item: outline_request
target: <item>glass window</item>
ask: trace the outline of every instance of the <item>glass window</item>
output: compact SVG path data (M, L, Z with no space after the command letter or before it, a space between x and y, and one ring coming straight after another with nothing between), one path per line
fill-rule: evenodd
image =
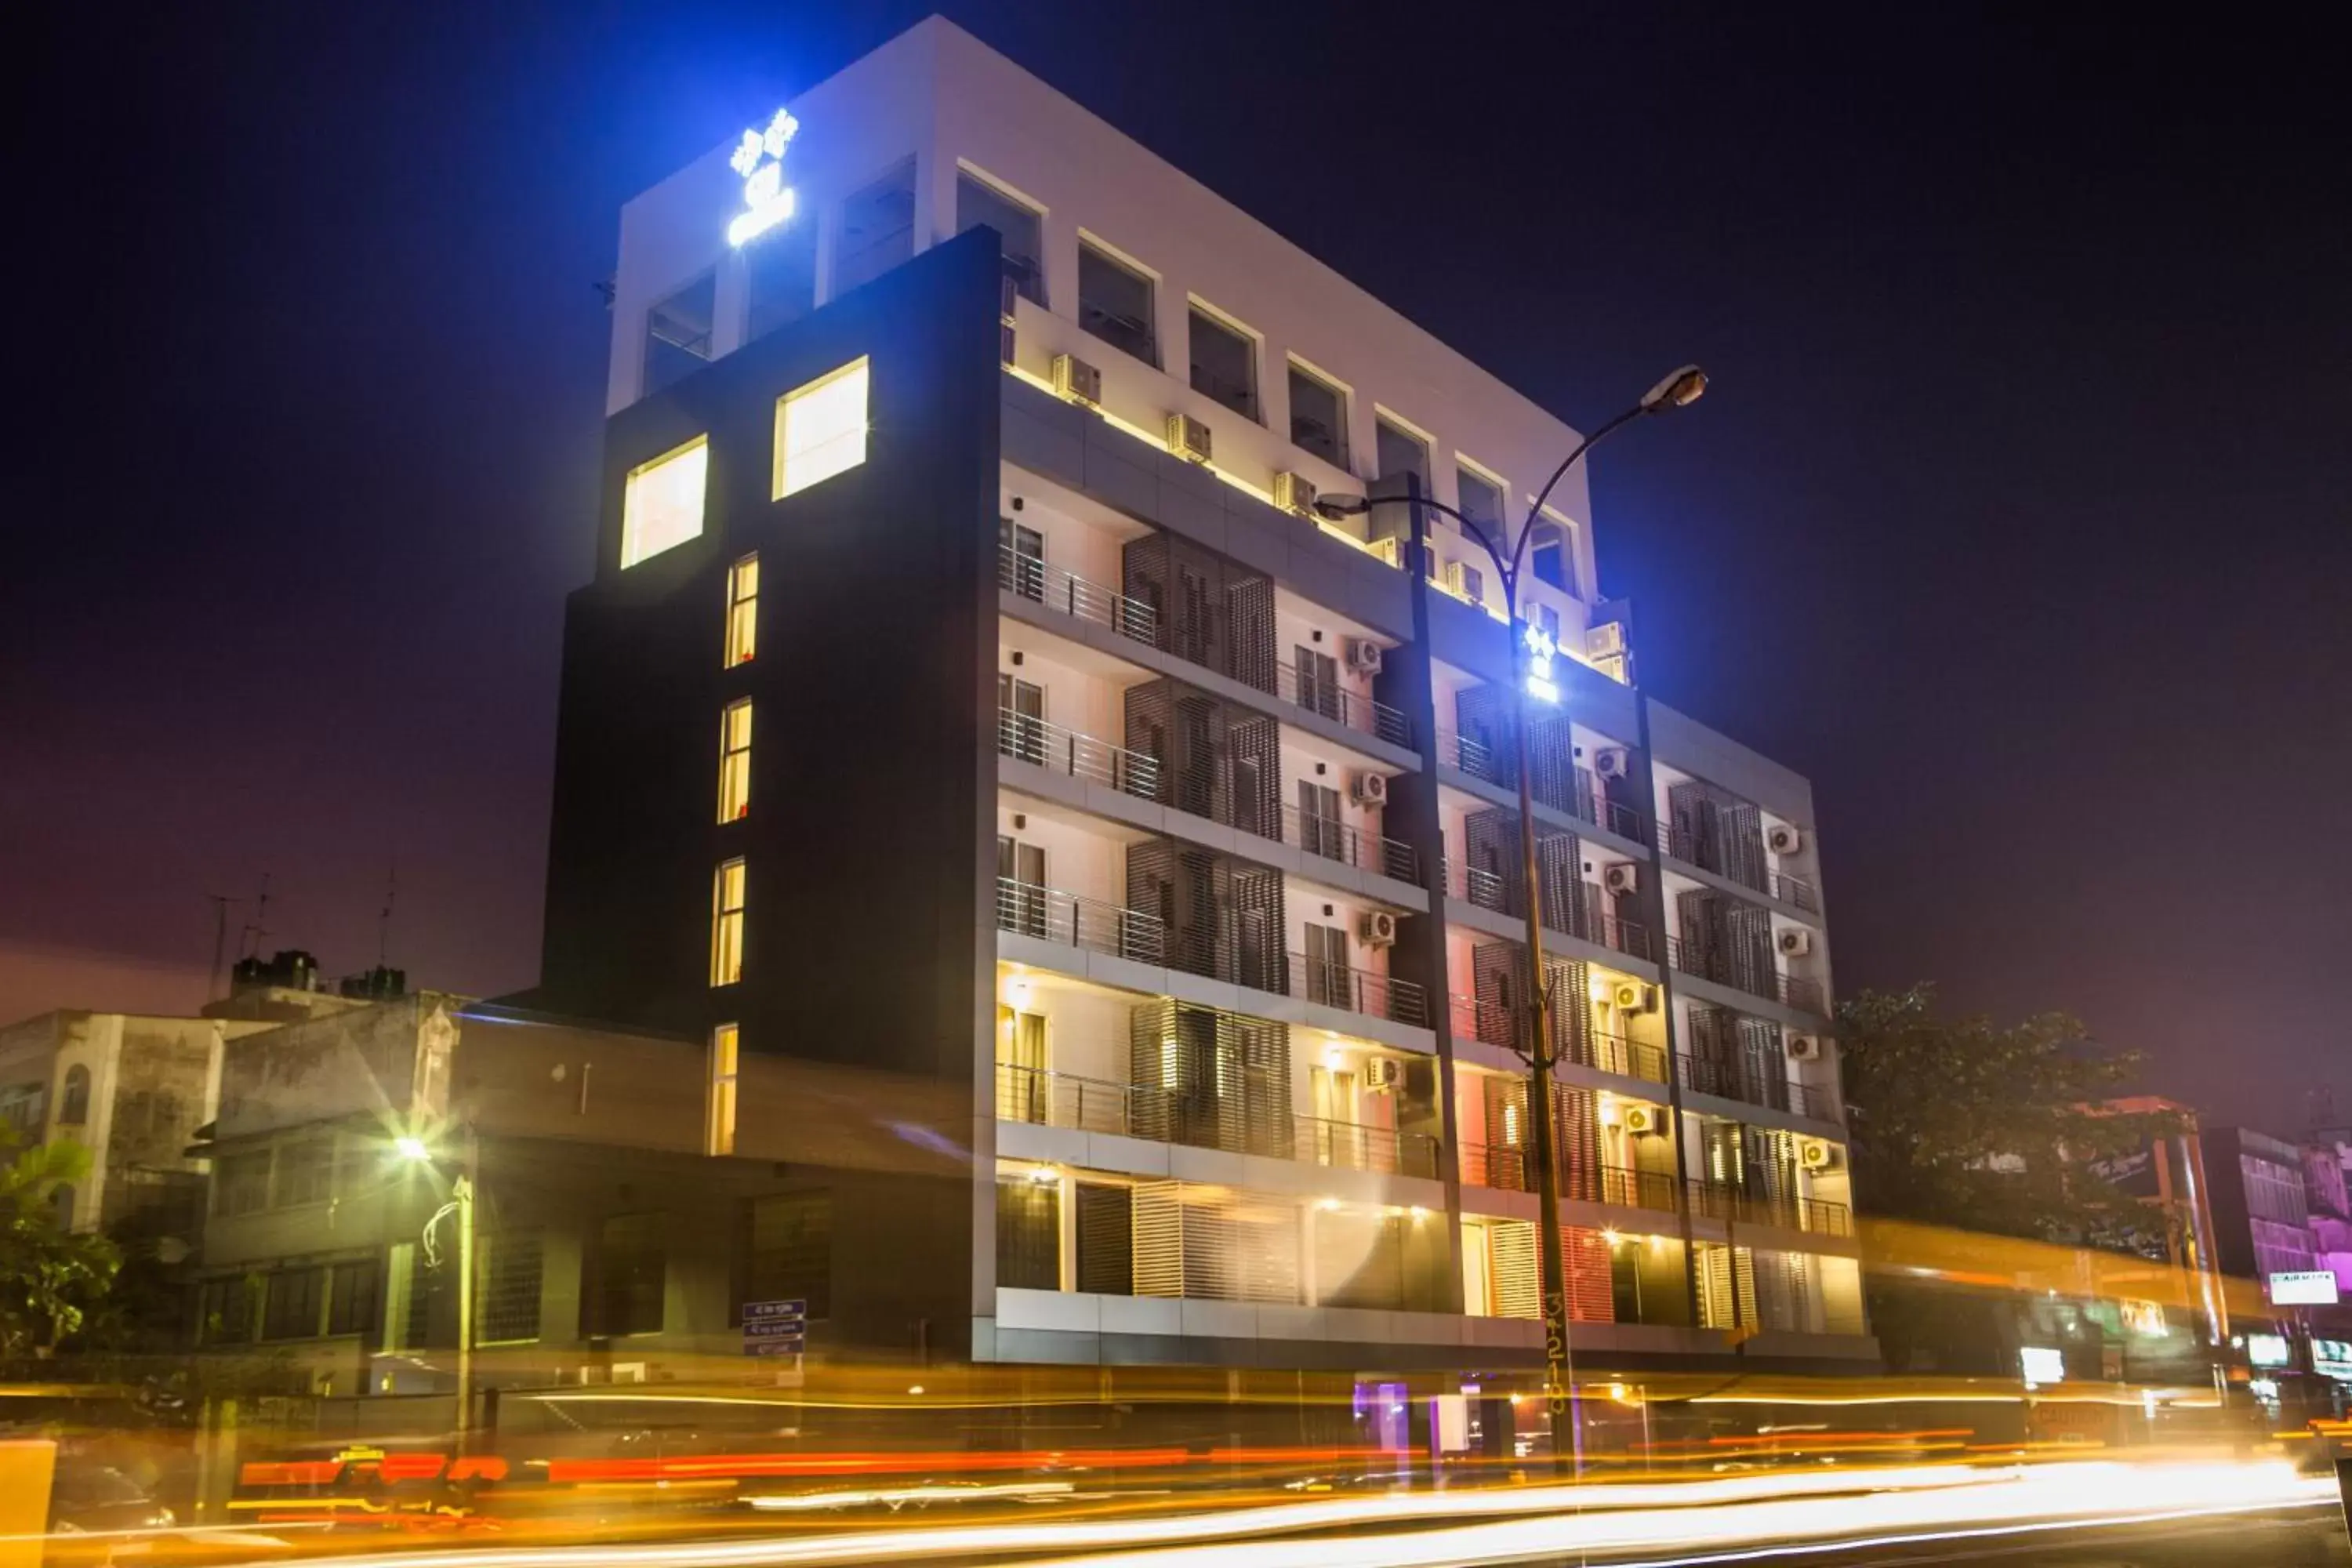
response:
M814 309L817 230L814 222L786 223L765 232L744 246L748 302L747 338L755 339L806 316Z
M625 484L621 563L625 569L701 535L709 454L708 437L699 437L630 471Z
M1291 439L1297 446L1344 469L1349 465L1345 396L1338 388L1294 363L1288 368Z
M779 400L776 415L774 497L781 500L866 462L869 386L868 362L863 357L793 391Z
M716 1157L733 1153L737 1116L738 1055L740 1043L740 1026L732 1023L719 1025L712 1032L709 1050L706 1125L706 1153Z
M712 358L711 329L715 314L716 273L708 273L653 306L647 314L644 365L644 394L650 395L701 367Z
M324 1268L312 1268L282 1271L270 1275L267 1280L263 1317L263 1338L272 1340L315 1337L320 1333Z
M873 184L847 198L843 205L839 232L836 237L830 297L837 298L911 258L915 206L913 159L909 159Z
M244 1277L210 1280L204 1284L199 1296L200 1338L204 1344L247 1343L253 1335L251 1292Z
M215 1213L224 1215L241 1215L259 1212L268 1205L271 1157L267 1149L226 1155L217 1162L215 1189Z
M746 556L730 567L728 581L728 614L723 666L730 668L752 660L756 650L759 569L757 554Z
M1498 545L1504 544L1505 493L1502 485L1464 464L1457 463L1457 509Z
M1530 571L1536 579L1572 596L1578 596L1572 532L1555 522L1540 521L1535 524L1529 539Z
M1428 446L1423 438L1382 416L1376 422L1378 478L1388 479L1408 471L1418 476L1423 494L1428 494L1430 469Z
M1158 365L1153 280L1082 240L1079 252L1079 323L1085 331L1149 364Z
M593 1258L595 1278L583 1303L592 1335L614 1336L658 1332L664 1328L667 1274L666 1216L649 1213L610 1217L601 1226Z
M1045 303L1040 216L1035 211L967 171L959 173L957 197L957 233L981 226L994 229L1000 237L1003 272L1021 296L1041 305Z
M60 1125L83 1125L89 1121L91 1075L86 1066L75 1064L67 1070L57 1120Z
M1250 337L1195 305L1190 311L1190 384L1194 390L1254 421L1259 417L1255 379L1255 343Z
M499 1234L485 1237L486 1258L480 1268L475 1333L476 1344L530 1342L539 1339L543 1260L541 1239L538 1233Z
M996 1247L996 1283L1000 1288L1056 1290L1060 1288L1059 1247L1060 1183L1041 1183L1024 1176L997 1178Z
M327 1332L331 1335L373 1335L377 1326L381 1276L379 1263L373 1258L335 1265L330 1271Z
M750 1206L747 1267L744 1272L747 1301L803 1300L808 1321L821 1321L830 1318L831 1242L833 1210L830 1192L816 1190L772 1195L754 1200Z
M326 1202L332 1196L333 1143L328 1140L314 1140L284 1146L277 1152L274 1206L280 1207Z
M748 698L730 703L722 711L718 819L722 825L748 816L752 727L752 703Z
M734 984L741 979L745 908L745 861L736 858L720 865L714 877L714 917L711 950L711 984L717 986Z

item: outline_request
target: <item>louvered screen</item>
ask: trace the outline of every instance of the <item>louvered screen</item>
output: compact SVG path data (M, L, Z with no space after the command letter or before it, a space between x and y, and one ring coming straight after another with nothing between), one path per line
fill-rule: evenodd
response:
M1560 1195L1569 1200L1591 1202L1611 1201L1612 1195L1604 1193L1601 1175L1600 1142L1594 1094L1591 1090L1553 1081L1552 1089L1555 1152L1560 1173ZM1612 1194L1621 1201L1626 1194Z
M1134 1294L1138 1296L1180 1298L1185 1294L1184 1218L1179 1182L1139 1183L1131 1189Z
M1817 1297L1809 1266L1811 1260L1801 1255L1773 1252L1753 1253L1754 1292L1757 1315L1754 1321L1765 1329L1798 1332L1818 1331Z
M1760 812L1755 805L1727 796L1717 796L1716 818L1724 874L1748 887L1762 889L1769 886Z
M1729 1330L1758 1325L1753 1261L1749 1249L1703 1242L1697 1244L1702 1326L1710 1329Z
M1526 1161L1527 1137L1526 1101L1528 1086L1524 1079L1483 1074L1484 1149L1471 1157L1484 1161L1482 1169L1467 1175L1474 1183L1503 1190L1531 1190Z
M1279 808L1282 775L1279 721L1269 716L1252 716L1234 710L1226 712L1225 747L1231 757L1228 825L1245 832L1279 841L1283 837Z
M1473 950L1473 986L1480 1039L1509 1048L1528 1038L1526 952L1519 944L1503 940L1481 944ZM1558 1059L1582 1062L1591 1059L1590 1009L1586 964L1546 954L1552 1050Z
M1576 770L1570 721L1563 714L1533 716L1528 725L1529 742L1530 791L1535 798L1551 808L1570 815L1576 814Z
M1252 988L1286 994L1287 957L1285 947L1286 926L1282 874L1275 870L1233 862L1229 894L1233 914L1233 960L1220 977Z
M1523 907L1517 897L1522 876L1516 814L1497 807L1468 814L1465 820L1465 870L1464 885L1468 902L1503 912L1517 912Z
M1605 1237L1596 1230L1562 1226L1562 1252L1569 1312L1572 1321L1591 1323L1615 1321L1615 1308L1611 1248Z
M1464 747L1461 761L1464 771L1499 784L1514 784L1514 757L1511 724L1511 704L1507 696L1486 686L1465 687L1456 696L1456 728Z
M1738 1070L1746 1095L1757 1102L1786 1110L1789 1105L1789 1089L1785 1050L1779 1024L1767 1020L1739 1016L1736 1021Z
M1799 1162L1794 1136L1783 1130L1749 1127L1743 1130L1744 1189L1752 1195L1773 1201L1794 1200L1799 1194Z
M1231 640L1229 674L1241 683L1268 693L1276 690L1276 626L1274 585L1265 576L1251 576L1239 581L1229 581L1226 591Z
M1488 1266L1493 1315L1533 1320L1541 1317L1536 1252L1536 1226L1525 1222L1514 1221L1490 1224L1483 1227L1488 1252Z
M1123 1186L1083 1183L1076 1184L1076 1289L1083 1292L1118 1295L1135 1294L1132 1202L1130 1190Z
M1675 857L1709 869L1717 868L1714 830L1715 814L1705 785L1685 780L1670 784L1667 792L1671 835L1668 848Z
M1772 994L1775 971L1771 916L1766 909L1727 899L1718 902L1726 945L1731 961L1728 983L1757 994Z
M1537 843L1538 873L1541 896L1541 921L1545 927L1586 940L1595 940L1583 899L1580 840L1570 834L1540 835Z
M996 1283L1001 1288L1059 1289L1059 1189L1024 1179L999 1179L997 1185L996 1225Z

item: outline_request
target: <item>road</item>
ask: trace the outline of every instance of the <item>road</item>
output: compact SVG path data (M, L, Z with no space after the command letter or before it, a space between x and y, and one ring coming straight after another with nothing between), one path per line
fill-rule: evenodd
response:
M2189 1523L2170 1522L2161 1526L2115 1526L2055 1533L2036 1531L2017 1536L1828 1552L1803 1552L1760 1560L1777 1568L1921 1568L1933 1564L2047 1565L2051 1568L2352 1568L2352 1550L2339 1512L2318 1509ZM1759 1562L1752 1555L1715 1559L1726 1564Z

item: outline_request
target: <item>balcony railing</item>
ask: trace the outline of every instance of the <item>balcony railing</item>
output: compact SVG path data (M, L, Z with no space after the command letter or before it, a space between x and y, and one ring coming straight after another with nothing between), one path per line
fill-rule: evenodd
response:
M1610 800L1589 768L1576 767L1573 789L1564 793L1541 775L1531 781L1531 796L1540 805L1646 847L1652 842L1652 821L1638 811L1621 803ZM1438 740L1440 762L1508 791L1516 791L1515 758L1507 747L1496 747L1451 731L1440 731Z
M1814 913L1821 912L1820 894L1814 885L1804 879L1776 870L1769 873L1770 895L1801 910Z
M1669 856L1809 912L1821 912L1819 889L1810 881L1766 866L1761 844L1750 840L1738 854L1727 854L1720 840L1702 836L1687 825L1669 825L1664 846Z
M1160 779L1158 760L1050 723L1043 719L1000 708L997 737L999 753L1144 799L1156 799Z
M1002 876L997 881L996 915L999 931L1153 964L1166 963L1169 944L1165 924L1154 915Z
M1669 963L1675 970L1780 1003L1793 1009L1827 1016L1825 992L1819 982L1781 973L1769 963L1728 947L1697 942L1670 935L1665 942Z
M1305 812L1293 804L1280 808L1281 828L1280 841L1314 855L1418 886L1420 879L1418 856L1410 845L1375 834L1366 833L1339 820Z
M1609 910L1609 895L1599 885L1577 880L1575 892L1560 897L1557 889L1546 898L1542 919L1546 928L1601 945L1631 957L1654 963L1656 952L1650 928L1639 922L1620 918ZM1449 858L1445 867L1447 896L1495 911L1523 918L1524 910L1514 879L1477 868L1456 864Z
M1685 1183L1693 1216L1753 1224L1760 1224L1843 1237L1853 1235L1851 1209L1845 1205L1811 1198L1759 1194L1729 1184L1694 1178Z
M1418 984L1339 961L1312 958L1275 946L1272 923L1255 911L1226 910L1208 927L1177 928L1167 932L1165 963L1171 967L1205 978L1292 997L1417 1027L1428 1026L1425 994Z
M1275 692L1289 702L1357 731L1401 746L1411 746L1411 729L1406 716L1400 710L1347 689L1337 680L1307 676L1293 664L1282 663L1276 666Z
M1676 1074L1685 1088L1696 1092L1787 1111L1821 1121L1836 1121L1841 1120L1835 1097L1828 1089L1790 1081L1784 1075L1678 1052L1675 1058Z
M1564 1161L1559 1164L1560 1195L1564 1201L1592 1202L1671 1212L1675 1209L1675 1178L1669 1174L1611 1166L1577 1165ZM1461 1179L1467 1184L1506 1191L1535 1192L1535 1167L1525 1147L1464 1142L1462 1147Z
M1148 645L1157 646L1158 616L1153 607L1018 551L1007 543L999 543L999 584L1001 589Z
M1160 1087L1121 1083L999 1062L996 1068L995 1115L1001 1120L1120 1135L1380 1173L1436 1178L1439 1145L1427 1135L1298 1115L1286 1121L1276 1111L1233 1098L1187 1094Z
M1284 993L1297 998L1414 1026L1426 1026L1428 1016L1423 989L1416 984L1339 962L1294 952L1286 955Z
M1665 1052L1661 1047L1634 1040L1612 1032L1589 1027L1580 1039L1560 1030L1559 1059L1655 1083L1665 1083ZM1473 1038L1507 1049L1516 1049L1516 1025L1509 1009L1457 994L1449 996L1451 1030L1456 1039Z

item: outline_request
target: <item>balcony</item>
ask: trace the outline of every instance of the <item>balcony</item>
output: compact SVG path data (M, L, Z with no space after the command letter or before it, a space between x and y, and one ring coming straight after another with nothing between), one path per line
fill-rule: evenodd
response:
M1362 734L1409 749L1412 743L1410 724L1402 711L1346 689L1337 682L1307 674L1292 664L1277 663L1275 668L1275 694L1288 702Z
M1645 962L1655 962L1656 949L1649 927L1617 916L1609 910L1607 893L1599 885L1577 880L1572 894L1556 886L1547 889L1542 921L1547 928ZM1524 918L1525 905L1518 895L1517 879L1465 865L1457 866L1449 858L1445 867L1447 896L1515 918Z
M1530 797L1549 809L1603 829L1625 840L1646 846L1652 843L1652 820L1621 803L1610 801L1589 768L1577 766L1572 769L1572 787L1561 788L1541 771L1531 782ZM1516 793L1515 760L1507 747L1497 748L1452 731L1441 731L1437 738L1441 763L1507 791Z
M1149 646L1158 646L1158 615L1151 606L1076 575L1040 558L1021 553L1009 543L999 544L999 586L1003 590Z
M1675 971L1776 1002L1795 1010L1828 1016L1825 992L1820 982L1785 974L1768 962L1731 947L1670 936L1664 941L1669 963Z
M1344 962L1309 957L1294 952L1286 955L1283 993L1306 1001L1415 1026L1428 1026L1428 1013L1423 990L1418 984L1373 971L1357 968Z
M1562 1201L1600 1203L1672 1213L1675 1207L1675 1179L1671 1174L1602 1165L1575 1165L1561 1161L1559 1168L1559 1191ZM1461 1176L1465 1184L1500 1191L1534 1192L1536 1169L1525 1147L1464 1142L1462 1146Z
M1816 887L1809 881L1777 870L1768 872L1768 891L1772 897L1805 911L1817 914L1821 912L1820 894Z
M1725 843L1726 830L1720 828L1698 829L1685 822L1667 826L1664 849L1669 856L1811 913L1821 912L1820 892L1811 882L1767 867L1761 842L1749 837Z
M996 921L999 931L1159 966L1168 962L1169 939L1165 924L1154 915L1002 876L997 880Z
M1108 1081L999 1062L996 1070L995 1112L999 1119L1371 1173L1435 1179L1439 1169L1436 1140L1421 1134L1279 1112L1243 1100Z
M1561 1032L1558 1039L1558 1060L1655 1083L1665 1083L1665 1053L1662 1047L1588 1026L1580 1037ZM1474 1039L1506 1049L1517 1049L1516 1025L1509 1009L1456 994L1449 997L1452 1035L1457 1039Z
M1851 1209L1845 1205L1791 1195L1770 1195L1756 1193L1731 1184L1692 1178L1685 1183L1693 1216L1726 1221L1765 1225L1840 1237L1852 1237L1853 1231Z
M1365 833L1337 819L1307 813L1294 804L1281 806L1279 841L1312 855L1418 886L1421 875L1417 854L1410 845L1376 834Z
M998 753L1143 799L1157 799L1160 780L1157 760L1051 723L1043 719L1000 707L997 737Z
M1676 1074L1683 1086L1691 1091L1786 1111L1822 1121L1837 1122L1843 1121L1835 1096L1826 1089L1789 1082L1785 1076L1754 1071L1740 1065L1676 1053Z

